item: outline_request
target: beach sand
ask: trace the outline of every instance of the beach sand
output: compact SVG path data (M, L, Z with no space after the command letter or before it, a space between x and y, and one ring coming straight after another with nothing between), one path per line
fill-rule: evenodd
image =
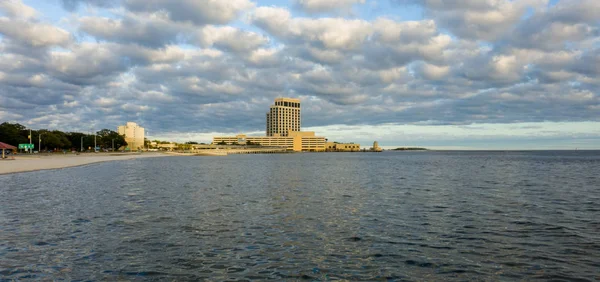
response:
M161 153L152 153L132 154L122 153L124 154L114 153L87 153L78 155L69 153L64 155L55 154L49 155L27 155L23 154L12 157L9 159L0 160L0 175L5 174L40 170L65 168L109 161L126 160L143 158L162 157L169 156Z

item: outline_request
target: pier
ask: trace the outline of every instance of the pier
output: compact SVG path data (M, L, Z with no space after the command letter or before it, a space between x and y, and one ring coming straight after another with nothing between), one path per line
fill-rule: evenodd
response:
M273 154L290 153L292 153L285 148L266 148L262 149L241 149L225 150L228 155L231 154Z
M293 152L281 147L271 147L267 148L227 148L205 149L200 149L188 150L176 152L168 152L168 154L176 155L181 156L223 156L239 154L272 154L293 153Z

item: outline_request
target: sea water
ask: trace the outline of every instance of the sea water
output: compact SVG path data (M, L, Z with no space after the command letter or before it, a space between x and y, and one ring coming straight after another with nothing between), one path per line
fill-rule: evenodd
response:
M0 279L133 280L353 280L420 280L437 281L460 280L600 280L600 151L544 151L540 152L394 152L372 153L314 153L267 155L235 155L224 157L171 157L118 161L65 169L0 175Z

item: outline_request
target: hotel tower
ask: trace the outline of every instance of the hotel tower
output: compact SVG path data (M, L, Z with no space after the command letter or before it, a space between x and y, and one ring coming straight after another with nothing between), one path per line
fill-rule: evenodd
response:
M288 136L290 131L299 132L301 128L301 120L300 101L299 99L285 98L276 98L274 105L270 105L270 110L266 115L266 136Z
M254 144L258 144L265 147L283 147L290 151L325 152L326 137L316 136L314 132L301 132L301 123L300 100L289 98L276 98L274 104L270 106L270 110L266 115L266 136L248 136L244 134L240 134L235 136L217 136L213 137L212 145L242 145L250 143ZM357 150L359 150L359 144L350 144Z

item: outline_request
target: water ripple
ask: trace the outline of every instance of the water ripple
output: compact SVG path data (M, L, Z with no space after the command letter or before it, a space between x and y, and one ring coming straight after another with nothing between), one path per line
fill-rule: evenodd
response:
M281 280L422 281L542 280L585 281L600 280L600 210L597 203L600 198L600 152L386 152L378 154L315 154L230 156L225 158L156 158L97 164L83 167L0 176L0 183L8 183L0 191L0 280L209 280L214 281Z

